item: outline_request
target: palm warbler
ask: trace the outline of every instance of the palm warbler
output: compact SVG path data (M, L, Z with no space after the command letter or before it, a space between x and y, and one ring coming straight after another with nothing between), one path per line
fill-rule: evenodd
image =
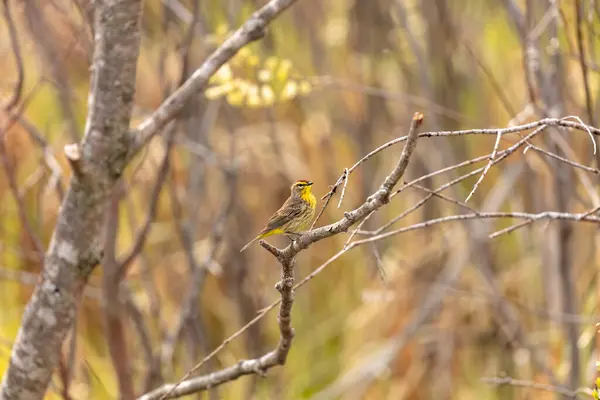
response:
M291 194L278 211L274 213L267 223L266 227L251 241L242 248L240 252L244 251L257 240L273 235L280 234L293 234L301 232L308 228L314 216L316 207L316 199L311 190L312 182L305 180L297 180L291 187Z

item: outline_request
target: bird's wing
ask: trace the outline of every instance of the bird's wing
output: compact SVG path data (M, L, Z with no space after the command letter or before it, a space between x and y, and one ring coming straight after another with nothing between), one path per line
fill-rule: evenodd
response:
M290 196L278 211L274 213L267 223L266 227L263 229L262 233L268 232L274 229L280 228L286 224L291 220L297 217L302 213L303 205L301 202L294 202Z

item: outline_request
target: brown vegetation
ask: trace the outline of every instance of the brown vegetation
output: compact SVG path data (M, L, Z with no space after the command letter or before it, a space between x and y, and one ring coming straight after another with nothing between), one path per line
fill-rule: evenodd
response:
M68 314L62 333L47 335L48 342L63 346L45 398L159 398L185 375L188 389L178 388L172 395L208 389L204 397L231 399L463 399L590 398L600 340L596 338L599 258L596 249L600 202L597 189L600 161L599 98L600 4L595 2L440 0L233 1L149 0L141 3L140 50L136 57L137 26L94 17L130 6L122 21L136 21L138 0L56 0L44 2L4 0L0 39L0 162L0 372L8 382L9 359L21 324L31 327L48 314L24 315L25 305L48 284L53 262L71 251L52 239L53 232L67 232L90 248L72 281L75 305L56 306ZM291 246L285 237L273 237L265 244L239 252L288 196L290 181L309 178L324 210L313 230ZM254 19L228 41L229 35L265 4L270 20ZM70 214L60 203L93 209L98 213ZM420 134L413 156L406 138L410 131ZM267 10L279 3L294 6L272 15ZM90 85L91 72L100 74L100 86ZM83 232L76 229L84 219L94 228ZM221 380L203 374L221 370ZM100 36L111 46L99 51Z

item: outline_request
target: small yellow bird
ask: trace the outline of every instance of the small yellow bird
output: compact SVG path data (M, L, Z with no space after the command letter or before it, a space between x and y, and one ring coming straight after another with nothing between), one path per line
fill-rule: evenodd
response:
M280 208L269 220L265 228L251 241L240 250L241 253L257 240L273 235L280 234L296 234L304 231L309 228L315 213L316 205L317 200L311 190L313 182L305 180L297 180L291 187L291 195Z

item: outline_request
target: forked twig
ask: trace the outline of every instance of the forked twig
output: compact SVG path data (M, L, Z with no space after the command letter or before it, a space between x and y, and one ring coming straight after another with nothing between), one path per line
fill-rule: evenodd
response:
M248 374L257 374L262 375L268 369L275 366L284 364L291 346L294 333L291 323L291 310L294 298L294 289L300 285L294 286L294 268L296 255L313 243L346 231L351 226L384 205L388 203L392 189L402 177L408 165L409 160L415 148L418 137L417 129L422 123L424 116L420 113L415 113L411 121L407 142L396 166L386 178L378 190L362 205L351 212L346 213L342 219L334 224L307 232L283 250L278 249L261 240L260 244L277 258L282 267L281 281L275 286L281 295L281 299L271 304L243 328L227 339L212 352L190 370L175 384L165 385L143 396L138 400L166 399L203 390ZM237 365L203 376L187 380L228 343L260 319L264 314L280 304L278 319L280 334L280 340L275 349L256 359L240 361Z

